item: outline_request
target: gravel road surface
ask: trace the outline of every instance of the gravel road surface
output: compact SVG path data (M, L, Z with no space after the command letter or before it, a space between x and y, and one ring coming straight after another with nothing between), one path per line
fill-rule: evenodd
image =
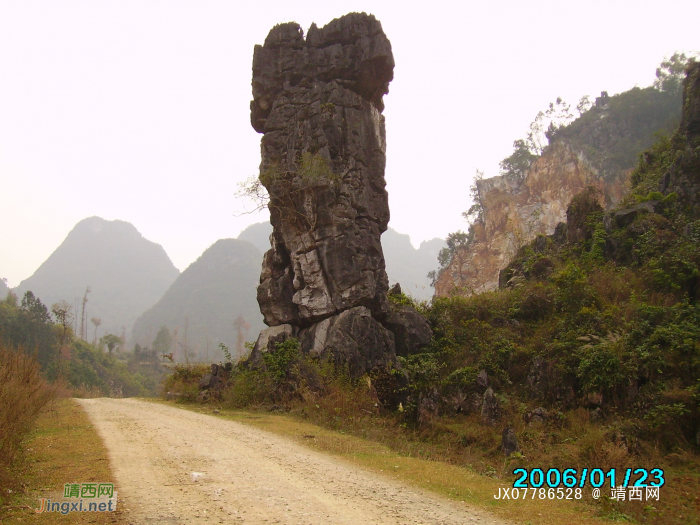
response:
M364 470L340 459L311 450L284 438L239 423L170 406L131 399L102 399L78 400L88 414L108 449L120 500L128 510L127 518L131 524L270 524L274 523L312 525L339 524L442 524L446 525L485 524L507 525L504 521L488 514Z

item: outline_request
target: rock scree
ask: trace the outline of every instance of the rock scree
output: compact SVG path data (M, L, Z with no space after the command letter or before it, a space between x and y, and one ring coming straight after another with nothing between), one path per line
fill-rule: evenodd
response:
M386 142L382 99L393 76L394 62L390 43L377 19L364 13L350 13L320 28L312 24L306 37L298 23L284 23L273 27L262 46L255 46L253 64L251 124L262 135L259 179L269 195L270 218L273 228L271 247L264 256L257 299L268 329L262 331L252 353L252 361L288 337L297 337L303 351L329 355L346 363L353 377L396 361L395 331L407 329L393 315L391 325L386 325L393 312L387 297L388 281L380 238L389 222L388 196L384 177Z

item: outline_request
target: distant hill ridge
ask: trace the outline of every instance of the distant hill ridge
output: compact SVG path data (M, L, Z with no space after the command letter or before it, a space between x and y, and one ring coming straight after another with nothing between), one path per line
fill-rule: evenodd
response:
M242 342L253 338L264 327L256 298L256 287L258 283L262 258L262 253L251 242L235 239L221 239L210 247L178 277L159 301L135 321L131 342L150 347L160 328L166 325L173 339L172 350L179 362L184 359L184 350L186 346L192 358L220 359L223 355L217 346L222 342L234 353L243 353ZM239 340L239 329L243 340Z
M121 335L123 331L127 334L139 313L153 305L163 294L179 274L179 270L172 263L162 246L144 238L132 224L118 220L109 221L95 216L80 221L70 232L62 243L36 271L32 276L22 281L15 291L20 298L29 289L48 306L61 300L74 304L81 301L87 287L91 289L86 307L88 330L90 337L94 332L94 326L89 322L92 317L102 318L98 335L110 332ZM79 332L81 323L78 318L77 327Z

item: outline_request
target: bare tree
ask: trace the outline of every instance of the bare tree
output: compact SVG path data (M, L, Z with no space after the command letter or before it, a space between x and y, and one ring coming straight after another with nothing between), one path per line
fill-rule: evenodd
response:
M101 318L93 317L92 316L91 321L95 328L94 330L93 345L96 345L97 341L97 337L96 336L99 326L101 326Z
M59 352L59 362L58 366L59 370L59 375L64 375L64 372L62 364L64 357L69 358L69 353L68 342L70 342L71 333L71 325L73 321L72 311L72 306L67 302L62 300L52 305L52 311L58 323L61 327L61 330L59 338L60 343Z
M88 285L84 294L82 301L81 324L81 331L80 336L82 340L87 340L87 325L86 304L88 301L87 295L92 291L89 285Z
M233 326L237 329L236 353L239 358L244 354L244 348L245 338L250 327L249 323L240 315L239 315L233 323Z

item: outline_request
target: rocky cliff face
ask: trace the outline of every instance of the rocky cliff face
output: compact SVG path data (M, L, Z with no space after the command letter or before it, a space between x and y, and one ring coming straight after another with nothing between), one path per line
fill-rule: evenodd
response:
M684 84L682 117L679 129L679 135L685 140L685 151L679 152L669 169L664 175L661 181L659 190L665 194L676 193L683 204L694 211L695 216L700 215L697 204L700 193L700 63L695 62L687 70Z
M571 124L555 132L553 142L533 164L522 181L499 176L477 182L478 198L483 210L483 222L475 225L473 242L455 250L448 266L440 271L435 287L436 296L479 293L497 288L499 272L510 262L519 248L540 234L551 235L558 223L565 221L567 207L572 198L589 185L599 189L604 197L603 207L609 208L620 201L629 188L629 174L637 161L637 154L652 145L656 131L674 129L680 116L680 92L651 88L635 88L610 98L604 92L592 108ZM691 96L688 88L685 97Z
M474 240L468 247L457 250L450 263L440 274L435 287L437 296L443 296L455 292L466 295L497 289L499 273L512 259L519 248L533 239L539 234L552 235L558 223L566 221L566 209L572 198L589 186L597 187L606 198L606 205L616 204L626 192L628 171L621 173L612 181L606 180L586 159L583 154L564 141L558 141L546 153L536 160L523 180L512 180L505 175L477 181L478 196L483 209L483 223L476 224L474 230Z
M255 46L253 65L253 100L251 104L251 125L262 134L260 178L270 197L269 206L273 228L272 247L265 255L258 290L258 302L266 324L275 328L262 332L252 358L282 338L297 335L305 351L328 352L348 363L354 376L395 359L393 334L382 326L391 312L387 298L388 282L380 238L389 220L388 196L385 187L385 131L382 99L393 76L394 62L390 44L379 23L372 15L353 13L334 20L321 29L312 24L305 39L299 24L287 23L272 28L263 46Z

